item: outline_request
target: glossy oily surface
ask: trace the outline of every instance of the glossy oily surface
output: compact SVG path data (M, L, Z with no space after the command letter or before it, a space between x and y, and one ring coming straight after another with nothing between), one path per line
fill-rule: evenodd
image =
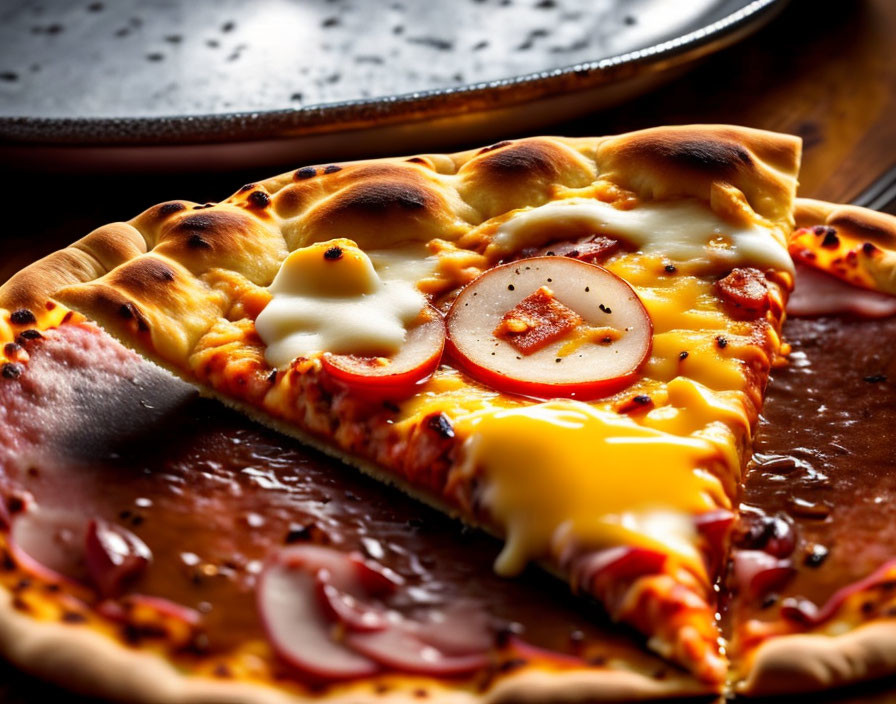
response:
M737 623L748 619L777 620L782 600L790 596L808 600L820 608L842 586L862 579L896 555L896 415L896 356L896 318L864 320L841 317L823 317L815 319L789 319L784 334L793 346L789 367L775 371L769 390L755 447L754 465L748 475L743 496L742 534L734 541L741 550L765 550L788 563L788 572L776 583L751 595L741 594L733 600L732 612Z
M188 387L137 358L103 335L78 326L65 326L35 343L27 370L17 380L0 379L0 394L6 427L15 431L0 444L3 492L7 497L29 495L26 510L14 517L14 533L35 560L77 581L85 581L87 568L82 556L86 516L103 518L138 537L152 553L152 563L129 586L125 595L136 593L169 600L198 614L200 637L193 645L208 654L222 653L248 640L265 639L256 607L255 586L266 559L285 546L323 544L342 552L354 551L397 572L404 584L389 599L388 606L408 619L426 621L461 604L472 614L484 614L496 648L510 635L536 646L601 662L611 654L643 667L663 668L660 659L640 652L638 642L621 629L608 627L597 609L568 595L567 587L537 572L513 581L496 578L491 569L498 544L326 458L195 395Z

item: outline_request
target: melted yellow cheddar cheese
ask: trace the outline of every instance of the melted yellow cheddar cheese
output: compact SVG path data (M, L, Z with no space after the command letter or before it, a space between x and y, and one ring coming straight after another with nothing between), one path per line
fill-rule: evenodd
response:
M491 263L526 248L545 244L567 234L605 233L625 240L627 246L612 254L602 265L632 285L653 322L652 351L636 383L612 396L587 403L569 400L536 401L508 395L476 382L445 364L402 405L394 426L410 428L430 414L441 413L451 420L462 446L446 488L479 486L475 501L484 508L484 518L505 535L507 543L495 566L504 575L519 571L533 558L556 562L570 550L635 545L659 550L703 581L709 580L697 543L693 516L722 507L731 508L741 469L743 441L749 437L751 418L747 410L748 365L757 351L751 337L754 323L734 321L723 309L713 283L735 266L755 266L778 273L792 268L781 233L755 216L752 221L741 212L727 219L699 201L645 204L622 210L601 201L574 197L483 223L469 242L479 242L475 251L448 242L434 241L371 254L363 271L420 281L422 290L434 294L460 287ZM649 396L650 404L634 414L619 411L635 395Z
M576 401L561 400L512 409L482 411L458 420L455 428L466 438L465 452L466 462L458 471L471 476L480 468L487 468L487 483L482 496L494 517L506 528L506 544L495 565L501 574L517 574L534 555L562 554L567 540L597 548L629 543L659 548L687 562L699 575L703 570L693 544L694 530L691 520L679 518L708 511L727 500L716 478L694 469L707 465L717 457L716 447L702 438L672 434L638 425L631 418Z

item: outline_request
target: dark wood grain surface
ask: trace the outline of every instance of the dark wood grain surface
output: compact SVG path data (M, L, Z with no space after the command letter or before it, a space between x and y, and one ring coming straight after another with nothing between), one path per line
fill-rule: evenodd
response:
M802 195L840 201L850 200L896 161L896 61L893 54L893 38L896 34L896 2L892 0L837 2L794 0L779 19L750 39L709 59L685 76L654 93L620 107L550 128L555 134L590 135L619 132L653 125L695 122L727 122L789 132L803 136L805 149L800 191ZM3 220L0 226L0 282L31 261L73 241L105 222L129 218L155 202L179 197L201 202L223 198L244 183L271 175L271 168L248 168L239 172L203 172L200 164L194 173L57 175L37 171L26 163L0 163ZM52 701L84 702L0 664L0 704L31 704ZM857 701L891 701L891 683L849 695ZM282 165L283 171L301 165L291 163ZM415 152L415 146L408 143L407 152ZM452 149L476 145L448 145Z

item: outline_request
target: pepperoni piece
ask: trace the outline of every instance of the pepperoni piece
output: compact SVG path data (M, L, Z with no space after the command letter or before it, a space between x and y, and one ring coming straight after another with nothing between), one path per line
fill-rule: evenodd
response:
M757 317L763 315L768 311L770 304L768 289L768 285L764 276L759 270L751 267L734 268L726 277L716 282L715 287L717 293L729 307L742 316Z
M572 310L558 301L551 290L543 286L524 299L504 315L501 321L494 331L495 336L508 342L525 355L531 354L564 337L583 322L583 318Z

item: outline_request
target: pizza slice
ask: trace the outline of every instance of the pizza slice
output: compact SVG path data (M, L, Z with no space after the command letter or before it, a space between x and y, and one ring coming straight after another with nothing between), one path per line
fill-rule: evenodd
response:
M699 126L662 128L600 139L537 138L500 143L477 151L304 168L242 189L221 204L162 203L127 223L112 224L22 273L1 290L10 335L38 325L71 324L85 316L143 354L226 403L506 540L495 569L509 577L536 561L603 605L612 618L644 632L653 650L691 670L707 690L719 690L727 672L715 619L714 584L724 558L738 490L768 375L781 346L779 333L793 268L786 249L799 153L798 139L744 128ZM336 679L410 667L388 654L396 636L391 629L371 629L329 604L336 629L320 643L289 637L297 606L279 591L269 597L286 631L272 634L274 650L301 669L318 647L346 666ZM272 574L292 580L312 572L322 591L343 596L352 589L319 576L326 567L297 558L269 565Z
M797 227L789 245L799 265L784 334L793 348L790 365L775 372L756 445L755 465L748 474L732 556L732 571L726 587L732 595L727 611L732 678L738 692L752 695L818 691L896 672L896 519L894 498L896 470L892 441L896 409L896 368L892 353L896 340L896 290L893 286L896 257L896 218L864 209L798 199L795 214Z

